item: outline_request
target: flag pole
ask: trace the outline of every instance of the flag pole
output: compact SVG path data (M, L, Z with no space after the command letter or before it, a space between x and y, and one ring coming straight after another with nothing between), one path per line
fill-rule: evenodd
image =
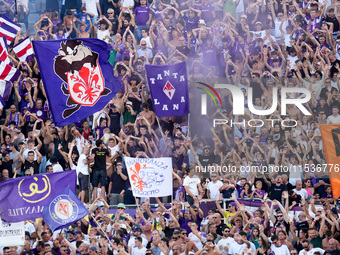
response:
M105 231L103 230L98 221L94 218L92 214L91 215L91 216L94 221L98 227L104 234L104 235L111 244L112 245L114 245L107 235Z
M165 141L166 143L164 136L161 126L159 120L158 116L156 116L157 121L161 134L165 144Z
M16 22L18 22L18 18L17 7L17 0L15 0L15 12Z

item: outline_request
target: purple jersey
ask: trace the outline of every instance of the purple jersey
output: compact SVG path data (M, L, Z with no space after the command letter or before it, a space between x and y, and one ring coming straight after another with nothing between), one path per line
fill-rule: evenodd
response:
M214 9L212 5L208 3L207 5L203 5L203 3L200 8L200 9L202 13L201 14L201 20L202 18L205 22L209 22L213 20L212 12Z
M139 6L135 8L134 13L136 16L136 25L139 26L146 26L146 23L149 19L149 14L151 14L151 11L148 6Z
M196 16L192 18L190 18L186 16L184 16L183 19L185 20L186 24L187 31L188 30L192 30L198 27L198 23L199 19L198 16Z

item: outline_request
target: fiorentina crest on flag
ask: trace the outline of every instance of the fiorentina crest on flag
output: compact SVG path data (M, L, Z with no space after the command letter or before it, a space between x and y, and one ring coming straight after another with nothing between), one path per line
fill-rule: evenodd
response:
M159 117L176 116L184 115L189 113L189 101L188 86L186 66L185 62L178 63L169 65L146 65L146 69L148 82L156 115Z
M164 87L163 92L167 95L170 100L172 99L174 94L176 90L168 80Z
M79 220L88 215L88 211L81 202L78 198L71 190L68 186L63 192L56 196L49 202L44 206L43 213L43 217L46 223L48 224L52 231L65 227Z
M87 39L67 40L45 41L33 41L33 45L49 101L54 102L51 104L51 110L57 126L62 126L79 121L102 109L108 103L118 90L120 86L117 78L113 75L113 71L112 67L108 61L110 50L107 44L103 41L98 39L89 38Z

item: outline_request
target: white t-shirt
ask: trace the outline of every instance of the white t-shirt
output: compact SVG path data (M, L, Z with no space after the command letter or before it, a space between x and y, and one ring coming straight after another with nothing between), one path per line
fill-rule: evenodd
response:
M121 3L121 8L128 7L132 6L133 8L135 4L134 0L123 0ZM123 11L127 13L129 12L127 11Z
M28 155L29 152L32 151L34 152L34 160L37 160L38 158L37 153L33 150L35 149L30 149L26 148L23 153L22 155L25 160L27 159Z
M208 183L207 188L209 190L210 194L210 199L214 199L215 200L217 196L218 195L220 194L219 189L219 188L224 185L223 184L219 179L216 183L212 182L212 181Z
M194 243L199 250L201 250L203 247L203 245L201 241L196 235L191 232L188 236L188 239ZM203 237L201 234L201 232L198 233Z
M290 255L290 252L288 248L285 244L281 244L281 246L280 247L276 247L276 246L272 244L271 246L271 250L275 252L273 253L276 255Z
M118 153L120 150L120 148L118 144L117 145L113 147L109 147L108 145L109 150L110 148L111 153L111 157L115 155L117 151Z
M224 239L222 239L217 243L217 247L222 251L222 255L226 255L228 254L227 250L223 249L226 247L230 248L230 245L234 242L235 242L233 238L232 237L228 237ZM220 247L221 246L223 247Z
M198 196L199 195L198 191L198 187L196 186L200 183L200 179L196 176L195 176L192 178L188 176L186 177L185 178L183 182L183 186L188 186L188 187L190 191L194 196Z
M101 40L104 40L105 42L109 42L109 39L104 37L108 36L106 35L110 36L110 33L108 29L103 31L99 29L97 31L97 38Z
M330 115L327 119L327 123L332 124L336 124L340 123L340 115L338 115L335 117L332 115Z
M299 195L305 200L307 199L308 195L306 190L302 188L302 189L298 191L299 190L293 189L293 190L295 193Z
M135 236L131 236L129 240L128 245L130 247L134 247L135 245ZM148 241L144 238L142 236L142 243L143 247L146 247L148 243Z
M26 222L25 225L25 231L29 232L30 235L32 235L32 233L36 232L36 230L34 226L31 222Z
M307 255L313 255L315 251L316 253L317 251L321 253L321 255L323 255L325 251L326 250L324 250L320 248L313 248L309 251L307 251ZM305 254L304 251L306 250L301 250L299 253L299 255L303 255Z
M53 165L53 173L58 172L63 172L64 171L62 167L58 162L57 164Z
M96 16L98 16L97 5L95 4L99 3L99 0L82 0L82 3L84 3L86 8L86 11L92 13Z
M277 17L274 22L275 26L275 30L274 35L275 33L275 38L277 39L281 38L281 32L279 28L280 28L282 21L279 21ZM286 31L286 27L288 26L288 22L287 21L283 21L282 30L285 31Z
M143 37L140 41L141 44L144 40L145 43L146 41L147 47L148 48L152 49L153 48L150 40L150 39L149 35L148 37L144 38Z
M248 249L248 247L246 243L239 244L239 243L236 242L236 241L231 244L230 243L229 252L228 254L234 255L236 254L240 254L238 255L242 254L243 249ZM250 247L252 250L254 254L256 254L256 250L255 246L251 241L250 243Z
M144 247L142 249L136 248L138 247L133 247L131 250L131 255L145 255L147 249Z
M86 164L82 161L87 158L85 154L81 154L78 160L78 164L76 168L77 174L82 173L84 175L89 175L88 164Z

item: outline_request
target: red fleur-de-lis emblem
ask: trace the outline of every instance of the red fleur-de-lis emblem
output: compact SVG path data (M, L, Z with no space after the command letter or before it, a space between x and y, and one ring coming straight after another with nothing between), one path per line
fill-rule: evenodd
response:
M58 202L57 209L58 212L68 217L69 216L69 212L68 203L62 202Z
M91 63L85 63L83 67L78 72L70 73L67 74L69 91L71 98L77 103L81 105L92 106L98 101L101 95L105 88L104 79L100 67L97 63L97 67L91 67Z

